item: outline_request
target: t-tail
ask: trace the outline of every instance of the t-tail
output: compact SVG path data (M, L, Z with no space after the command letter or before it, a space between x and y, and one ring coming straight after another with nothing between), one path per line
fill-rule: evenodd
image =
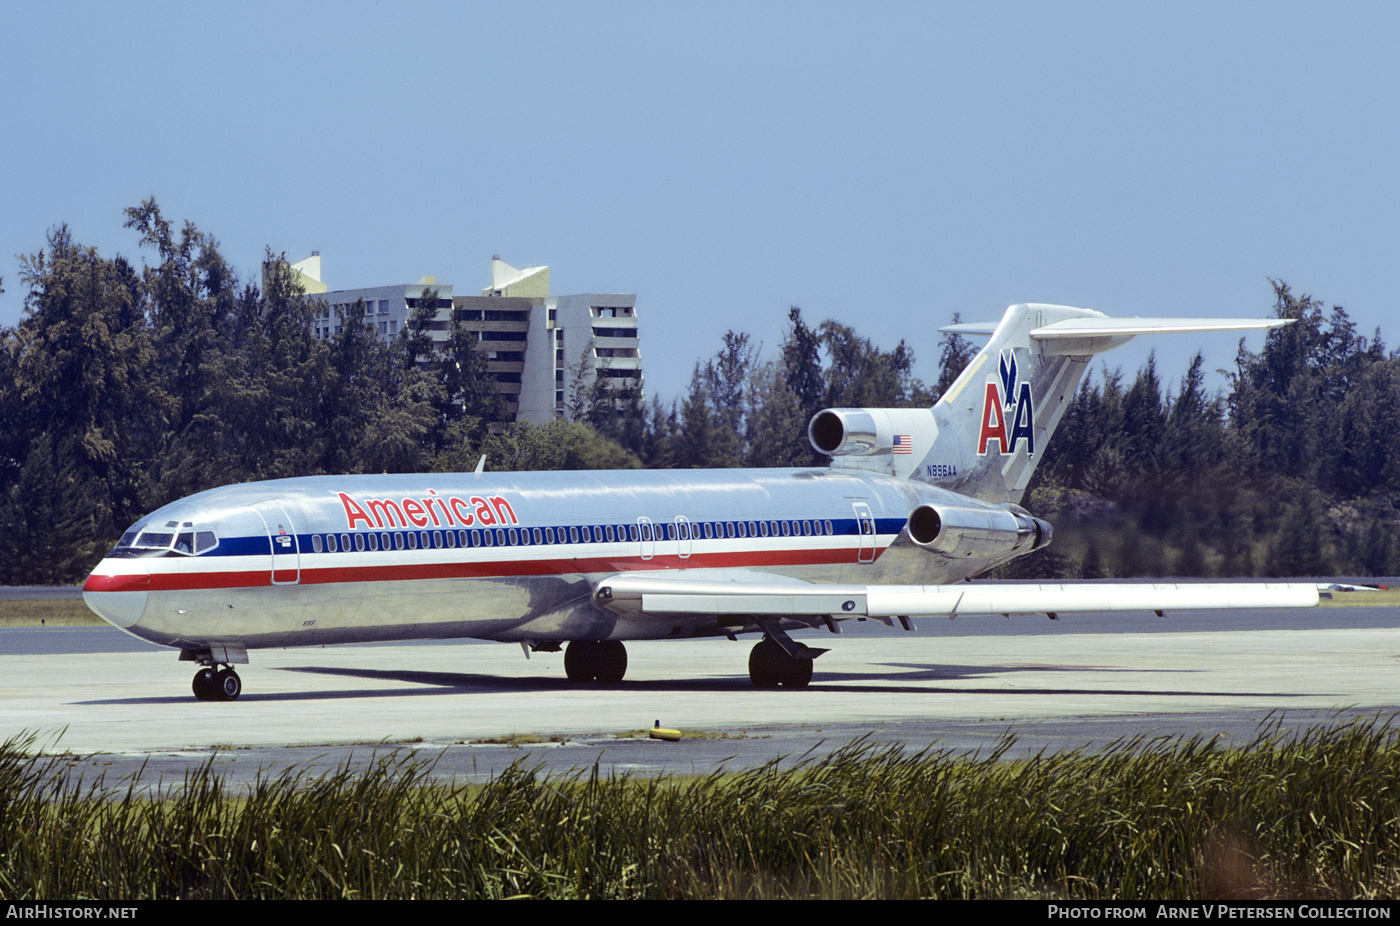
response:
M997 504L1019 504L1038 461L1075 394L1092 357L1143 334L1266 329L1289 323L1286 319L1111 318L1093 310L1046 304L1023 304L1010 306L999 323L953 325L942 331L991 338L931 409L827 409L815 415L809 426L809 438L816 449L833 457L833 467L882 472L935 484L961 494Z

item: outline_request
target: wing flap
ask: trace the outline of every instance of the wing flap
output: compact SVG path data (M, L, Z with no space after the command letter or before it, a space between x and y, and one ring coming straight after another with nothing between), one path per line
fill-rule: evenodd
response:
M675 613L729 615L736 614L759 615L823 615L828 614L862 616L867 614L866 596L862 594L746 594L694 594L672 595L664 594L642 594L642 611L649 613Z

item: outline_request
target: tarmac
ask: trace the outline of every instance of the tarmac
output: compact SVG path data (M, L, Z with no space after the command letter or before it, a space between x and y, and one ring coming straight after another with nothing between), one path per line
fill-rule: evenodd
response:
M310 776L392 758L430 761L436 778L480 781L517 763L549 773L699 774L814 758L855 742L983 755L1101 747L1118 739L1199 736L1243 743L1267 731L1286 733L1351 719L1381 720L1400 710L1400 613L1390 608L1349 608L1300 612L1206 612L1178 620L1132 615L1083 615L1059 621L989 618L934 623L911 634L867 622L839 635L803 634L808 644L827 647L808 689L755 690L746 677L750 640L630 642L627 677L617 685L574 686L564 679L562 653L525 656L517 645L463 641L253 651L241 672L245 692L237 702L199 702L189 692L194 666L113 629L0 629L0 739L26 739L30 749L67 754L74 774L116 782L138 777L148 787L173 784L209 762L233 784L288 771ZM683 731L680 743L649 740L644 731L655 723Z

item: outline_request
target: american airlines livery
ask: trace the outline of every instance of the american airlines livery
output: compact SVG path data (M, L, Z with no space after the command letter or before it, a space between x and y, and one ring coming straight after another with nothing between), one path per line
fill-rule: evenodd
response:
M234 665L247 663L251 648L461 637L517 642L527 651L564 651L565 673L573 682L620 682L627 667L626 640L762 633L748 660L754 685L806 687L820 650L794 640L788 632L815 627L839 633L839 620L870 618L911 631L913 617L1089 611L1314 606L1318 595L1311 584L974 584L962 581L1050 543L1051 527L1019 506L1036 462L1076 391L1091 356L1145 333L1263 329L1285 320L1113 319L1086 309L1028 303L1009 308L998 325L958 325L945 330L991 338L933 409L827 409L808 425L812 445L833 458L830 468L317 476L221 487L167 505L132 526L84 584L85 602L108 622L200 665L192 689L201 700L235 700L243 687Z

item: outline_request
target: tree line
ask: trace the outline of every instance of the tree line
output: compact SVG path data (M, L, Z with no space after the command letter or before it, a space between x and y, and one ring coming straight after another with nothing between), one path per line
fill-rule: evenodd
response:
M363 322L363 303L347 308L337 335L323 340L312 333L323 304L303 294L286 264L269 253L264 287L241 279L220 254L216 240L189 223L176 231L152 199L126 211L126 222L150 257L140 269L122 256L108 258L74 240L66 226L51 230L43 250L19 258L25 317L0 335L0 583L75 581L96 562L126 526L160 505L219 484L320 473L420 470L434 452L463 437L470 415L487 422L500 408L475 347L455 337L441 354L424 348L425 318L418 314L398 340L388 344Z
M1212 395L1204 390L1200 355L1195 356L1172 395L1165 394L1155 361L1150 359L1129 384L1117 370L1083 383L1029 490L1027 505L1039 515L1052 517L1060 531L1054 546L1015 565L1018 575L1031 570L1066 576L1257 576L1394 575L1400 572L1400 521L1394 503L1400 488L1400 452L1393 439L1400 409L1400 356L1387 353L1378 329L1370 339L1359 335L1346 312L1273 281L1274 315L1296 323L1270 331L1260 352L1240 346L1224 392Z
M714 355L698 360L686 393L667 402L626 379L581 377L560 420L544 426L510 422L470 330L457 324L435 348L436 294L426 292L402 333L388 342L364 322L364 304L346 307L332 336L313 335L325 302L301 292L285 262L269 252L259 283L241 278L220 255L217 241L188 222L177 231L151 199L125 212L146 260L139 266L77 243L63 225L50 232L42 250L19 258L25 316L0 339L0 584L78 582L130 523L165 503L220 484L324 473L466 471L484 454L490 469L657 468L826 465L806 441L806 422L820 408L932 405L976 351L963 337L943 336L937 382L927 385L912 374L914 354L903 342L887 351L835 320L811 326L794 306L778 348L769 354L747 333L727 331ZM1210 395L1197 357L1168 395L1152 360L1130 382L1107 367L1080 388L1029 489L1026 507L1057 524L1056 544L1006 567L1005 574L1047 576L1392 574L1400 571L1395 493L1400 490L1400 460L1389 436L1400 410L1400 359L1356 332L1345 312L1274 283L1275 313L1300 321L1269 333L1258 354L1241 347L1224 391Z

